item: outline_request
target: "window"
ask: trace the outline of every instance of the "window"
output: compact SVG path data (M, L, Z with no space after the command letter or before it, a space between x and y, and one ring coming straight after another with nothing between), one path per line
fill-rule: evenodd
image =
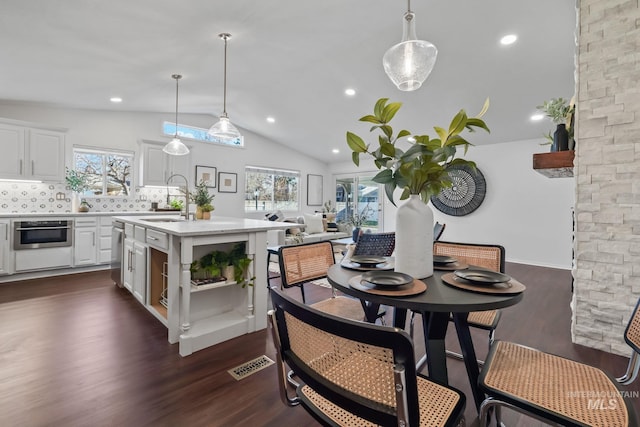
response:
M247 166L245 169L245 212L266 211L297 211L299 208L299 172Z
M130 194L133 159L133 153L117 152L84 148L73 148L74 169L78 172L84 174L89 184L89 188L83 195L90 196L99 196L106 195L111 196L126 195Z
M220 140L208 134L208 129L199 128L182 124L178 124L178 137L205 142L210 142L227 146L242 147L245 145L242 136L232 141L226 141ZM162 133L172 138L176 132L176 127L175 123L163 122Z

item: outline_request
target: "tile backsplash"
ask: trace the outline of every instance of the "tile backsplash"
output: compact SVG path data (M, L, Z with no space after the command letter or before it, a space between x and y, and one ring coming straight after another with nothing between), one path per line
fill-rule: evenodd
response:
M0 213L71 213L71 191L63 184L0 181ZM118 212L151 210L151 202L157 202L161 207L166 204L167 196L167 190L160 187L146 188L142 187L132 189L132 194L125 196L106 196L84 197L91 206L91 212ZM178 190L174 188L170 190L172 195L178 194Z

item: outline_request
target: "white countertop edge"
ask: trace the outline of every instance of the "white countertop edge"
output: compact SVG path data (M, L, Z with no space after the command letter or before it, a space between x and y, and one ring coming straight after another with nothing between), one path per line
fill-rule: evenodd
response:
M114 220L164 232L172 235L181 236L200 236L230 233L262 231L284 229L292 227L290 223L268 221L257 219L213 216L210 220L185 220L173 222L157 222L145 221L144 217L121 216L116 216Z

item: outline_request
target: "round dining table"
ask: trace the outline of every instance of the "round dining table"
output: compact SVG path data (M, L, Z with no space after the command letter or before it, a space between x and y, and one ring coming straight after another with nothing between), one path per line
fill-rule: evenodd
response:
M523 293L505 294L486 294L459 289L444 283L441 278L443 274L452 272L435 270L433 276L420 280L427 285L426 291L416 295L408 296L379 295L354 288L348 282L364 272L344 268L338 263L328 269L328 280L337 290L360 299L372 310L376 310L380 304L394 307L394 326L404 330L407 311L411 310L422 314L427 364L429 377L444 384L448 384L446 360L445 338L449 321L452 316L477 410L484 399L484 395L477 387L479 370L467 319L469 312L504 308L516 304L523 299Z

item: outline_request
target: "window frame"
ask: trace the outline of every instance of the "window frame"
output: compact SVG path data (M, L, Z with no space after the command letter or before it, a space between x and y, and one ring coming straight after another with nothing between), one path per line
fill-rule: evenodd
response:
M283 212L299 212L301 205L301 172L297 170L286 169L271 167L245 165L244 201L244 213L266 213L272 210L279 210ZM263 209L248 209L247 199L248 189L247 187L248 183L247 174L251 172L262 172L266 174L270 173L272 177L278 173L291 175L297 179L296 190L295 207L288 209L280 209L273 207L270 209L265 208ZM275 188L272 188L271 197L272 204L274 204Z
M109 195L105 192L107 183L103 172L103 194L98 195L93 193L89 194L86 192L82 193L82 198L99 198L103 197L116 198L122 198L131 197L135 190L136 182L135 178L136 164L136 155L135 151L122 150L98 147L74 145L72 148L71 165L70 169L76 170L76 153L86 153L103 156L103 162L105 156L113 155L117 155L130 158L129 166L130 170L129 175L130 181L128 194Z
M245 148L244 139L242 135L237 139L238 143L237 144L230 142L221 141L208 135L207 134L208 129L178 123L178 136L182 139L206 143L212 143L224 147ZM161 132L163 136L170 137L174 137L176 133L176 126L175 122L163 121L161 125ZM188 129L205 135L203 138L194 137L194 133L187 133Z

